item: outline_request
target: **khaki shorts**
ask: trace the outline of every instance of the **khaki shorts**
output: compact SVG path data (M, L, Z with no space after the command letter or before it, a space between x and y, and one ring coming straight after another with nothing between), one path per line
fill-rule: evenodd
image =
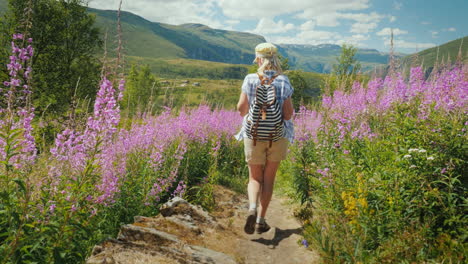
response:
M272 146L273 147L269 148L270 141L257 141L255 146L253 146L253 140L245 137L244 140L244 145L245 159L248 164L265 165L267 160L274 162L278 162L286 159L287 154L287 150L289 141L285 137L275 142L272 142Z

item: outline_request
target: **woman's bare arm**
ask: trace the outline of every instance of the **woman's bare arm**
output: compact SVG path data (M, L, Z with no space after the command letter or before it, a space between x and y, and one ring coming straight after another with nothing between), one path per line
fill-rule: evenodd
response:
M286 99L283 104L283 119L286 120L290 120L292 118L293 114L294 111L291 97L290 97Z
M247 96L243 91L240 96L239 101L237 105L237 109L241 116L243 117L248 113L249 109L248 100Z

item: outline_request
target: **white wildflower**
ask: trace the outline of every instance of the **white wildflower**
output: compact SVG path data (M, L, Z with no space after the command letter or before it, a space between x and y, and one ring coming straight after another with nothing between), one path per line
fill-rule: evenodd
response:
M426 158L428 159L426 160L432 160L436 159L432 156L430 156Z
M411 169L414 168L418 167L417 166L413 164L413 166L412 164L409 168Z
M411 158L412 156L408 154L403 156L405 157L403 158Z
M420 149L414 148L412 148L408 150L409 153L416 152Z
M428 152L424 149L420 149L419 152L419 153L423 153Z

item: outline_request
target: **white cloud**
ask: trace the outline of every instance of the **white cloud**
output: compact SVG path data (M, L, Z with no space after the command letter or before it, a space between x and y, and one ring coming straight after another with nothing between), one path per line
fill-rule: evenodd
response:
M455 32L456 30L456 28L452 27L448 28L443 28L442 31L444 32L448 32L446 31L451 32Z
M421 24L424 25L429 25L432 23L427 21L422 21Z
M305 40L309 41L320 40L322 41L327 40L331 40L336 39L340 37L340 34L339 34L335 32L326 31L316 30L309 30L311 31L306 31L300 32L297 36L302 39Z
M394 16L389 16L389 21L392 23L396 21L396 17Z
M370 31L371 31L377 27L377 23L356 23L352 25L350 32L355 33L361 34L366 33L367 33Z
M387 27L376 33L376 35L381 36L390 36L391 34L392 29ZM393 28L393 35L395 36L397 35L408 34L408 31L399 29L400 28Z
M418 51L436 46L436 44L432 43L424 43L412 42L399 39L395 39L394 42L394 47L397 49L403 49L401 48L408 49L413 49L414 51ZM390 47L390 41L391 40L388 39L384 40L384 45L388 47L389 45Z
M343 38L339 33L327 31L317 30L311 30L307 31L303 31L291 37L280 36L272 37L267 37L267 40L274 43L283 44L305 44L314 45L327 43L331 44L336 43Z
M282 19L277 22L269 18L261 18L257 25L257 27L252 31L253 33L264 34L274 34L285 33L290 30L294 29L294 25L290 23L285 23Z
M277 36L271 38L267 38L268 41L279 44L305 44L309 45L330 44L334 44L341 45L345 43L354 45L360 47L366 47L366 45L362 42L369 39L370 37L369 35L357 34L350 36L343 36L336 32L317 30L309 30L311 31L302 32L292 37Z
M343 44L351 44L358 47L365 47L367 46L363 43L361 42L370 39L370 35L356 34L349 37L346 37L337 41L336 44L342 45Z
M319 26L330 27L335 27L341 24L339 23L338 19L339 17L337 13L329 13L331 14L327 14L319 15L315 16L315 20L317 25Z
M219 0L218 4L226 16L239 19L255 19L268 16L272 18L281 14L290 14L300 12L301 18L307 19L315 17L322 14L327 14L339 11L352 10L361 10L369 7L369 0L290 0L286 2L283 0L259 0L246 2L241 0Z
M132 1L123 1L122 9L141 16L151 21L159 22L178 25L178 24L189 23L200 23L215 28L224 28L225 26L224 22L222 22L215 18L216 13L215 9L216 1L212 0L201 1L181 0L173 0L169 1L165 0L134 0ZM117 10L120 0L89 0L89 6L95 8Z
M384 16L379 14L375 12L372 12L368 14L364 13L342 13L338 14L338 18L353 20L357 21L355 22L366 23L375 22L377 23L381 21L384 17Z
M301 31L306 31L314 29L316 25L316 22L312 20L310 20L306 22L301 25L300 28Z
M439 32L437 31L430 31L430 32L432 36L432 38L438 38L438 36Z
M238 20L226 20L225 23L227 23L229 25L236 25L240 23L242 21Z
M393 7L395 10L399 10L403 7L403 3L396 1L393 2Z
M385 16L379 14L375 12L368 13L340 13L335 12L331 13L326 13L318 15L313 18L317 21L317 26L327 26L332 27L340 25L339 20L344 19L356 21L358 23L362 24L366 24L379 23Z

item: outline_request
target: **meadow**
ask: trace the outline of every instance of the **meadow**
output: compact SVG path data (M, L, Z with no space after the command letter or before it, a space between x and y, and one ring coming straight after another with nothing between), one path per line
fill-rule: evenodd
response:
M34 52L33 41L20 34L14 34L8 68L10 79L3 84L0 129L0 263L83 263L95 244L115 236L122 224L131 222L136 215L156 215L160 205L174 196L180 196L209 210L214 206L213 189L218 183L244 193L247 176L242 145L232 137L239 129L241 118L232 108L231 101L221 104L198 104L198 96L209 101L238 94L238 90L223 89L223 95L218 84L204 79L197 79L211 94L182 97L188 107L173 109L165 106L160 114L143 113L132 118L124 117L120 107L125 91L126 79L103 73L92 111L57 132L52 143L38 152L39 124L30 100L34 87L30 85L31 61ZM302 106L295 115L296 139L279 175L280 190L301 203L296 215L304 222L304 244L320 252L324 261L331 263L361 263L466 262L466 225L467 125L468 67L460 62L437 69L428 79L420 67L412 68L410 78L404 78L397 72L392 72L384 79L375 78L363 85L357 82L346 92L338 90L329 96L323 95L321 105L313 107ZM197 94L197 86L185 86L170 91L178 99L180 94ZM227 81L225 87L238 86L240 81Z

